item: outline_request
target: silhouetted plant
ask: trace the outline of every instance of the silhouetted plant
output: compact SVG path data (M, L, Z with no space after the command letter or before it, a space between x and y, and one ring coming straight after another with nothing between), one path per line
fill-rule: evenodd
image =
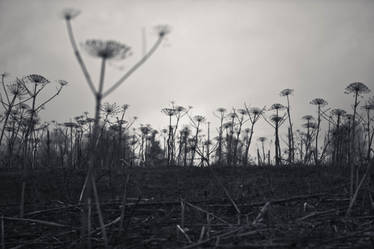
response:
M165 128L161 130L161 132L163 139L163 148L164 154L163 152L164 158L165 159L167 159L167 150L168 152L167 143L168 133L168 129L165 129Z
M220 165L222 164L223 148L223 123L225 115L226 109L224 108L219 108L216 110L217 114L215 112L214 115L218 118L219 118L218 138L218 148L217 152L218 156L218 165Z
M318 127L317 123L309 121L306 122L308 123L304 123L303 126L303 127L307 129L306 138L306 146L307 144L304 163L307 164L309 163L311 159L315 152L315 148L314 150L311 144L313 140L314 138L315 140L315 135Z
M350 145L349 158L349 163L351 166L351 177L350 194L351 198L353 197L354 189L354 182L358 182L358 179L355 179L355 168L357 171L357 169L354 162L353 162L356 157L355 140L356 142L356 120L357 108L359 104L358 97L363 94L370 92L370 89L364 84L360 82L353 82L355 83L350 83L346 88L344 93L348 94L352 93L354 98L353 113L352 121Z
M76 123L72 122L65 122L64 125L66 127L70 130L70 139L69 143L70 147L69 158L69 165L75 168L73 161L73 130L79 126Z
M175 109L173 108L163 108L162 111L165 114L169 117L168 135L167 144L167 164L168 166L172 165L173 161L172 163L173 157L172 152L173 140L172 142L173 137L173 133L172 118L176 113Z
M5 110L1 132L0 141L0 154L5 131L9 131L9 135L7 138L7 165L12 166L14 155L18 155L21 158L19 164L22 165L23 170L21 194L20 207L20 217L23 217L24 211L26 181L29 181L31 170L38 167L38 157L39 149L42 145L42 140L46 129L46 125L37 126L40 122L38 114L47 104L59 94L67 82L62 80L56 82L60 86L56 88L56 92L49 97L45 98L40 96L46 86L50 81L44 77L38 74L31 74L21 78L18 78L13 82L7 85L4 80L7 75L3 73L1 77L2 90L4 91L4 97L0 95L1 103Z
M227 165L232 165L233 157L233 152L234 134L234 130L236 126L235 120L237 116L237 115L234 108L232 113L227 114L228 119L230 120L229 122L229 126L226 125L228 129L225 129L230 132L226 133L226 139L227 147L226 151L227 155L226 156L227 161Z
M205 144L206 148L206 157L205 155L207 166L210 166L210 155L214 152L215 148L212 151L211 148L212 142L210 138L210 122L207 122L207 127L208 125L207 132L207 139L204 144Z
M333 130L333 146L334 144L332 155L332 162L334 165L343 163L342 162L342 157L343 159L342 150L342 145L344 132L341 128L342 119L346 113L347 112L341 109L337 108L331 111L331 114L336 117L335 126Z
M303 125L307 130L305 142L305 148L306 146L305 152L304 163L310 162L309 161L312 153L310 149L311 149L311 145L313 136L312 137L311 130L312 127L312 131L317 125L312 121L314 121L314 117L310 115L306 115L302 117L302 119L307 121L308 122Z
M282 161L281 154L281 150L279 136L279 129L284 122L285 120L285 116L288 114L284 114L283 116L278 115L280 111L285 109L286 108L282 104L276 103L269 108L270 111L275 111L275 114L270 116L270 121L263 115L265 121L272 126L275 130L275 138L274 142L275 150L275 161L277 166L281 165Z
M282 124L284 122L284 118L277 115L272 115L270 119L275 125L274 124L275 132L275 152L276 166L281 165L281 159L282 161L281 154L281 149L279 139L279 128Z
M120 107L120 118L117 117L118 133L118 144L119 152L118 154L119 160L125 160L127 159L123 157L126 155L126 150L125 152L126 146L123 147L122 145L123 139L123 133L125 129L125 131L133 124L126 121L125 118L126 113L129 107L129 105L125 104Z
M244 158L244 164L246 165L248 164L249 152L250 147L252 140L252 139L254 132L254 127L257 121L259 120L263 113L265 108L261 109L257 107L248 108L246 104L245 107L251 126L249 130L249 132L246 143Z
M369 101L363 106L362 107L366 113L366 123L367 141L367 149L366 158L368 162L370 161L371 157L371 147L373 142L374 134L374 128L372 132L371 124L371 120L372 118L370 114L374 109L374 103L372 103Z
M224 138L226 150L225 156L226 156L225 160L227 165L229 165L229 159L231 151L230 144L231 130L233 129L232 126L232 122L224 122L222 126L225 133L225 138Z
M186 126L180 130L179 143L179 147L177 159L179 165L182 157L183 155L183 166L187 166L187 156L189 151L188 140L189 136L191 133L190 127Z
M14 107L23 103L29 99L23 100L22 99L27 93L27 92L24 86L24 82L22 80L18 79L17 78L15 82L8 85L5 85L4 78L7 76L4 72L1 76L2 85L4 92L5 96L5 100L0 94L0 97L1 103L4 108L5 112L4 111L3 126L1 131L0 142L0 147L2 142L5 130L7 126L9 118ZM17 99L19 99L18 103L17 104Z
M281 97L282 96L285 96L287 100L287 107L286 105L288 119L289 123L289 139L288 143L289 147L288 152L289 152L288 159L290 164L293 163L294 159L294 144L293 125L291 120L290 105L289 96L293 94L292 93L295 91L292 89L285 89L280 92Z
M205 121L205 117L200 115L195 115L194 117L190 119L194 128L195 128L195 134L193 138L193 141L191 146L192 152L190 166L193 166L194 164L195 156L199 142L199 137L200 127L201 123Z
M328 103L324 99L320 98L315 98L309 103L317 106L317 129L315 139L315 149L314 154L315 164L318 165L319 165L319 159L318 144L319 134L320 130L321 118L322 107L326 106Z
M353 111L352 127L351 138L351 150L349 154L349 163L352 163L352 160L354 160L356 155L355 147L355 143L356 137L355 139L356 127L356 120L357 108L359 104L358 97L363 94L371 92L370 91L370 89L364 84L360 82L355 82L350 84L346 87L345 92L346 94L350 94L352 93L354 98Z
M106 62L110 60L119 59L124 59L128 57L130 53L130 48L126 45L113 41L89 40L84 43L83 46L90 55L101 59L101 68L98 88L96 89L76 44L72 28L71 21L74 18L79 15L79 11L72 9L67 9L63 11L63 16L66 22L68 34L73 50L89 86L95 98L95 118L90 148L91 153L86 183L83 190L87 184L88 189L85 193L89 201L91 193L91 185L96 202L97 212L98 210L100 224L104 241L105 248L108 248L106 233L100 209L95 180L93 176L95 165L98 154L96 152L98 140L99 122L100 115L99 115L102 99L107 96L115 90L155 52L168 32L169 32L168 26L158 26L158 39L147 53L135 64L116 82L108 89L104 91L104 83ZM85 227L88 224L84 224Z
M151 131L150 125L145 125L147 126L142 126L140 127L141 135L141 142L139 154L140 163L141 165L145 165L147 161L147 137Z
M265 152L264 142L268 139L265 137L259 137L258 140L259 141L261 142L262 154L261 161L260 159L261 164L265 164L266 157Z
M174 110L175 113L174 114L176 121L175 120L175 125L172 130L171 143L171 159L173 163L175 161L176 149L176 137L180 122L183 117L188 114L188 113L192 107L185 108L182 106L176 106L175 107L174 102L172 102L172 106Z
M33 131L38 112L44 108L44 106L58 95L66 84L66 81L58 81L59 86L56 90L55 94L44 100L37 104L38 97L46 86L50 81L44 77L40 75L36 74L32 74L27 76L26 76L20 81L23 86L30 97L31 105L29 111L30 115L28 119L27 129L24 135L24 147L25 159L28 152L27 148L29 136ZM33 161L31 166L33 168Z
M240 140L240 136L242 129L243 124L244 124L250 119L246 119L245 116L247 115L247 111L244 109L238 109L237 111L237 115L235 115L235 116L237 120L237 126L236 135L237 135L233 145L234 146L233 151L233 166L236 166L237 162L238 147L239 147Z

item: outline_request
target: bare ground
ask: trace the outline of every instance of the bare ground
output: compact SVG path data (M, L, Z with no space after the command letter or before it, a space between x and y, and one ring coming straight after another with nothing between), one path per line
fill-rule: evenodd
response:
M254 168L250 167L224 168L179 168L130 168L118 170L101 170L96 174L102 210L110 248L281 248L374 248L374 231L373 182L371 177L360 193L351 215L345 216L349 203L349 169L337 167L286 167L280 168L268 167ZM19 218L19 210L22 176L20 172L0 171L0 203L2 219L2 247L7 248L84 248L87 244L87 236L81 236L81 218L86 205L77 203L85 176L84 171L70 170L37 170L27 179L24 218ZM93 248L103 248L103 237L101 233L95 206L92 204L92 226L90 238ZM119 218L121 213L125 179L129 175L125 206L124 230L119 233Z

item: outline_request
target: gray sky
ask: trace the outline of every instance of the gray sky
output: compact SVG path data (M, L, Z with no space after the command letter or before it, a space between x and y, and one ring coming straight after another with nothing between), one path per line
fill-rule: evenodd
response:
M132 47L133 57L108 68L106 82L107 87L138 60L142 53L141 27L146 27L148 48L158 38L152 28L156 24L169 24L173 31L154 56L105 101L130 105L129 114L139 116L139 123L151 123L155 129L167 126L167 119L159 111L173 100L180 105L195 107L191 113L205 115L210 121L215 121L212 112L219 107L241 107L244 102L252 106L269 106L276 102L286 102L278 93L285 88L293 88L295 92L291 100L293 117L298 123L303 114L315 114L315 107L309 104L310 100L317 97L325 98L333 108L338 107L348 110L352 98L344 93L344 89L350 82L357 81L365 82L373 91L374 67L374 1L345 0L315 1L261 1L159 0L113 0L103 1L81 0L0 0L0 71L10 72L13 77L36 73L41 74L50 79L64 79L70 83L56 100L41 115L48 120L65 121L86 111L93 113L93 98L73 54L67 35L64 21L58 16L64 7L78 8L83 12L73 22L76 38L80 42L93 38L118 40ZM94 79L98 80L99 60L91 57L82 51L86 63ZM273 134L266 123L261 121L256 136ZM120 71L119 66L124 66L125 70Z

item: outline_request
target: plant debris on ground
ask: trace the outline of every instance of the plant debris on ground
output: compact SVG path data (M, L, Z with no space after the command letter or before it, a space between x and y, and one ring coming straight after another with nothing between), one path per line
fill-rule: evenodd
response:
M101 207L104 218L110 248L289 248L374 248L374 207L372 197L373 190L372 186L362 190L350 215L346 215L349 202L349 169L341 167L294 167L278 168L270 167L204 168L188 167L148 168L130 168L115 172L99 171L96 176L101 192ZM85 248L88 238L93 248L103 248L103 242L95 208L91 207L92 215L91 234L82 236L81 225L82 210L88 206L78 202L82 180L84 176L83 172L69 170L68 174L57 171L34 173L33 178L27 183L32 186L26 194L24 218L18 217L19 187L16 183L21 177L17 172L1 172L1 241L3 248ZM123 203L124 207L123 229L119 232L120 217ZM128 178L125 202L120 199L123 195L126 178Z

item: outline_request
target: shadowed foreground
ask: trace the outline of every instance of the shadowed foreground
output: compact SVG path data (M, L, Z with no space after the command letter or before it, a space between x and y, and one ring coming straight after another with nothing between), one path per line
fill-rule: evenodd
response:
M345 215L349 202L349 168L304 167L262 168L179 168L127 168L122 172L112 173L102 171L96 175L101 197L101 206L111 248L369 248L373 247L374 223L373 201L371 196L373 192L372 180L361 192L349 217ZM6 248L84 248L87 244L88 236L80 237L81 216L84 206L78 203L81 186L85 176L84 172L69 170L65 171L35 172L28 182L24 219L18 218L19 206L19 196L21 192L21 175L14 172L0 172L2 221L2 245ZM92 203L92 220L90 240L93 248L102 248L103 243L94 203ZM123 229L119 233L119 224L125 187L126 192Z

